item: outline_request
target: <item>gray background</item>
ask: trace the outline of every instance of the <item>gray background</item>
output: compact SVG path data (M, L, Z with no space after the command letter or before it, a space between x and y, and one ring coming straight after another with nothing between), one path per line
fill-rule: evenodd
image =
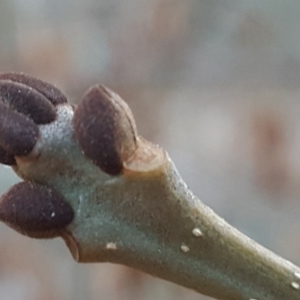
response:
M68 95L71 102L79 102L87 87L98 82L103 83L115 90L129 103L135 115L140 133L148 139L163 146L171 155L184 179L197 195L230 223L262 244L295 263L300 265L300 185L300 103L299 99L300 65L300 1L247 0L130 0L122 1L104 0L66 1L26 0L1 0L0 5L0 71L22 71L56 84ZM127 268L105 264L81 265L75 263L61 240L42 241L29 239L0 224L0 300L92 299L208 299L185 289ZM0 167L0 194L19 180L8 168Z

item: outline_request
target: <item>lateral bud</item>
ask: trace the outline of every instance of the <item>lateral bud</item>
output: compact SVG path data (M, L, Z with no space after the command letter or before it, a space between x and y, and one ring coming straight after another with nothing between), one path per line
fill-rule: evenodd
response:
M42 186L36 183L30 182L22 182L12 187L9 191L0 198L0 220L20 233L35 238L52 238L61 235L63 229L72 221L74 214L72 207L64 200L63 196L54 190L48 187Z
M102 85L96 85L89 89L82 101L78 106L75 112L73 123L75 129L76 137L85 155L90 158L93 162L105 172L111 175L119 175L123 170L123 163L135 152L137 145L137 132L135 122L131 111L125 102L116 94Z

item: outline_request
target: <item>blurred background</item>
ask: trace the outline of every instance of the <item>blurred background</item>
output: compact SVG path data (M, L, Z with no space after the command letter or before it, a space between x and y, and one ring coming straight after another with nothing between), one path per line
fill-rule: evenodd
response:
M283 1L237 0L84 0L51 0L0 0L0 71L21 71L41 78L55 84L65 92L73 103L79 102L88 86L100 82L114 89L128 102L135 116L140 134L165 148L174 160L183 178L198 196L231 224L265 246L295 263L300 265L300 239L298 235L300 228L300 41L300 2L296 0ZM29 239L0 224L0 300L58 300L135 299L147 300L158 299L211 299L185 289L125 267L107 264L76 264L61 239L45 241ZM0 167L0 194L4 193L9 187L19 180L9 168Z

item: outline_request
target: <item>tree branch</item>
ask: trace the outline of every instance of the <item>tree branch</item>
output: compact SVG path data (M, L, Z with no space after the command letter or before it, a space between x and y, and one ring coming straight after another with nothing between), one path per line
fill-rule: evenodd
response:
M16 185L0 198L0 219L18 231L32 237L45 238L62 236L76 261L83 262L111 262L127 265L218 299L229 300L267 300L300 300L300 268L270 252L232 227L199 200L186 186L166 152L137 135L134 119L126 103L118 96L104 87L96 86L89 90L78 107L68 105L60 92L48 84L28 76L17 74L0 74L0 93L4 108L0 106L0 161L13 167L15 172L26 181ZM37 122L34 116L37 110L29 109L31 116L22 107L26 106L23 101L15 113L15 103L8 99L16 99L20 84L24 90L24 97L34 90L38 101L33 104L50 111L41 99L47 98L51 104L51 115ZM25 119L34 133L26 135L26 143L22 138L22 127L15 125L5 126L4 111L6 116L23 124Z

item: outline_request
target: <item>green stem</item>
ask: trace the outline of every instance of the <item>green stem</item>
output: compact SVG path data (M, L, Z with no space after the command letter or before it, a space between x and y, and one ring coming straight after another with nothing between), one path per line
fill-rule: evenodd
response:
M104 187L99 195L97 203L101 202L101 213L91 214L98 208L92 207L87 220L86 215L81 219L69 231L73 233L67 237L69 246L74 256L78 261L87 262L108 261L127 265L218 299L227 300L280 300L284 299L295 300L300 300L300 269L291 263L281 258L250 239L231 226L217 215L192 194L177 173L172 163L168 162L158 170L149 174L130 174L118 179L109 190L110 199L103 200Z

